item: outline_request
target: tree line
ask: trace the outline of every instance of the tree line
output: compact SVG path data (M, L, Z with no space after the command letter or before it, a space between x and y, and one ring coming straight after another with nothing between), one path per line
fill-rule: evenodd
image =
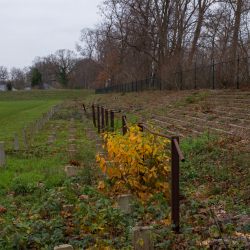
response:
M28 86L35 88L44 89L44 83L56 88L87 88L85 89L93 88L93 83L96 79L98 75L98 71L99 67L97 63L93 60L89 60L88 58L78 57L76 53L66 49L62 49L64 50L59 50L52 54L45 57L36 57L33 61L31 66L23 69L12 67L9 72L5 66L0 66L0 84L11 84L15 88L19 90L24 88Z
M36 57L31 66L22 70L13 68L7 74L5 66L0 68L0 81L10 80L17 89L30 82L35 69L39 70L42 75L42 81L55 86L71 87L94 88L111 86L151 76L157 76L164 80L168 79L171 73L192 67L196 64L200 66L210 64L214 58L215 62L232 61L226 73L232 82L235 80L234 74L236 70L237 55L247 58L250 46L250 38L249 21L250 5L249 1L237 0L106 0L99 6L102 18L94 29L85 28L80 33L80 40L76 45L76 49L80 56L69 50L58 50L55 54L44 57ZM249 59L245 63L247 77L249 77Z
M231 76L228 81L235 81L236 62L237 56L247 57L250 45L249 18L250 2L241 0L122 0L106 0L100 7L103 18L96 29L85 29L81 31L81 41L85 46L78 45L78 51L90 58L92 58L100 64L102 69L98 76L97 83L100 87L110 86L158 75L163 80L169 79L172 72L178 72L184 69L194 68L195 64L201 66L208 65L212 62L232 61L231 65L224 74ZM249 63L246 59L247 78L249 76Z

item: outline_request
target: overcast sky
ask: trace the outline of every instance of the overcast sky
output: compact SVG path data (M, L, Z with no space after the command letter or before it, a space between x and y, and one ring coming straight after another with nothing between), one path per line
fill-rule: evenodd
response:
M55 52L59 49L66 49L75 50L75 44L79 39L81 29L88 27L93 28L100 18L98 14L99 10L97 6L101 3L101 0L0 0L0 66L5 66L9 68L14 67L18 67L22 68L26 66L30 66L36 56L46 56Z

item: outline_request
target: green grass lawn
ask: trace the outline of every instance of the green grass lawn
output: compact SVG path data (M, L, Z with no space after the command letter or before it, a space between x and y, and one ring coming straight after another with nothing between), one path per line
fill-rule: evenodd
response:
M55 186L63 180L65 179L64 167L69 161L68 155L69 123L68 119L71 117L71 106L67 104L40 130L38 135L35 132L35 138L34 142L30 142L29 122L41 116L42 113L50 109L52 105L58 103L58 101L45 102L39 101L35 102L27 101L23 101L18 104L15 102L2 102L0 109L1 128L0 141L5 141L6 159L6 170L0 167L0 174L1 178L0 187L0 194L6 193L8 189L12 189L17 186L21 187L27 187L30 183L34 183L41 181L45 183L49 186ZM75 122L77 142L80 145L82 141L82 136L83 124L80 122L81 116L78 116L78 118ZM52 146L47 146L47 141L55 125L60 125L60 128L57 133L57 138ZM28 148L24 148L22 130L25 125L27 125L28 143ZM19 140L19 152L14 152L14 132L18 130ZM78 150L80 159L85 147L83 147Z
M46 113L49 110L54 106L62 102L58 100L54 100L52 101L12 101L6 102L0 101L0 141L4 141L6 148L13 147L11 145L14 141L14 132L18 133L20 140L20 145L24 144L22 140L23 127L27 126L28 137L29 133L30 124L33 120L35 126L35 121L41 117L42 117L42 113Z
M80 101L84 99L90 95L94 95L94 90L68 90L60 89L58 90L34 90L6 91L1 91L0 94L0 101L17 101L32 100L36 100L36 101L40 100L44 101L49 100L47 101L56 100L64 100L66 99L71 100L75 100Z

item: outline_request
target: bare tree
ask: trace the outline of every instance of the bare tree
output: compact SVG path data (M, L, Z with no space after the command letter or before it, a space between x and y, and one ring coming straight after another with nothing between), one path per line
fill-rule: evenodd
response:
M9 77L9 73L7 68L3 66L0 66L0 83L2 84L6 84L7 80L8 82Z
M72 51L64 49L65 50L60 50L56 51L56 53L51 55L46 58L46 61L49 66L54 74L54 76L58 78L61 85L67 88L69 79L72 73L76 67L78 61L77 59L77 55Z
M25 72L22 69L13 67L10 71L10 75L11 81L14 87L19 90L24 89L27 83L26 80Z

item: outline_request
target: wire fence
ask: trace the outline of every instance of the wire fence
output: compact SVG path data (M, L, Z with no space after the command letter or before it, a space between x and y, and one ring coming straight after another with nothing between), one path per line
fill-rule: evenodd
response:
M194 89L221 89L232 88L241 89L246 87L250 87L250 57L239 58L239 56L236 60L221 62L216 63L214 59L212 64L204 66L197 67L196 63L194 68L189 69L171 73L166 78L162 79L158 77L152 77L144 79L132 81L132 82L116 85L99 89L96 89L95 94L117 93L122 92L126 93L133 92L139 92L147 90L168 90L177 89L181 90Z
M99 94L116 93L122 92L126 93L135 92L139 92L147 90L161 90L161 81L159 77L150 77L152 78L140 79L142 80L137 80L127 83L121 84L99 89L96 89L95 94Z

